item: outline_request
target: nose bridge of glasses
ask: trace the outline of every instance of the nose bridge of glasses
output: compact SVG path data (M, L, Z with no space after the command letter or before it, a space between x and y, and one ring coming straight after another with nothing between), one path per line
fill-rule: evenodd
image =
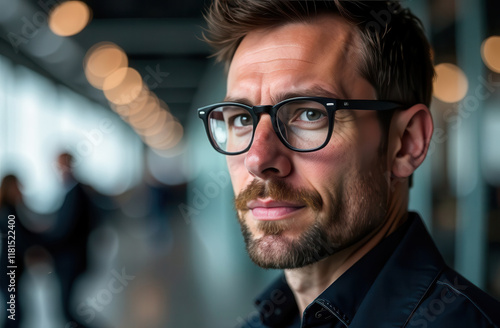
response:
M271 111L273 107L274 106L268 105L263 105L261 106L253 106L252 109L253 113L257 115L258 116L263 113L266 113L270 115Z
M274 108L274 106L270 105L262 105L260 106L254 106L252 107L252 111L257 117L256 124L258 124L259 123L261 118L261 114L264 113L268 114L270 117L270 121L273 126L274 131L274 120L272 112ZM255 134L255 129L254 132Z

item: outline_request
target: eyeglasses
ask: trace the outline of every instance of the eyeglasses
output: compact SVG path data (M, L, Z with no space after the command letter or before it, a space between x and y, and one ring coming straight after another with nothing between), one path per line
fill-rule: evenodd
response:
M394 110L402 107L399 103L387 101L369 100L344 100L320 97L297 97L282 101L275 105L252 106L231 102L223 102L203 107L197 110L199 117L203 120L208 137L213 147L219 152L226 155L235 155L243 153L250 149L261 112L270 115L273 128L279 139L289 149L299 152L310 152L318 150L326 146L333 132L335 112L340 109L349 110Z

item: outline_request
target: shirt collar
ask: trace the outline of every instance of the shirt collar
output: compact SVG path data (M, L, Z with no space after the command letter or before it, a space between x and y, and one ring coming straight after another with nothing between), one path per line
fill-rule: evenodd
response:
M255 305L259 311L262 322L271 327L281 327L286 326L292 323L294 317L298 315L298 308L293 294L286 281L284 274L283 274L278 278L255 300Z
M365 296L393 251L403 238L415 215L409 214L408 220L393 233L384 239L352 266L310 304L304 312L303 323L319 324L337 320L342 325L346 327L350 324ZM292 323L299 315L297 305L293 293L286 282L285 276L281 275L268 289L257 298L255 303L261 315L262 322L268 327L284 327Z

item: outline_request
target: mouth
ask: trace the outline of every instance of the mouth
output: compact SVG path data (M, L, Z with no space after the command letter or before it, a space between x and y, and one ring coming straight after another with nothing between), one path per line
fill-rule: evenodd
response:
M280 220L290 218L298 211L306 207L305 205L283 201L277 201L270 199L259 199L248 202L247 205L248 209L252 212L253 217L257 220L265 221L269 221Z

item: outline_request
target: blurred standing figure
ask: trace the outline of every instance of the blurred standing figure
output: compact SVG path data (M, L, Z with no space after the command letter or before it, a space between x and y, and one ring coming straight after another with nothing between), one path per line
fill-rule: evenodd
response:
M9 312L2 313L5 318L2 327L8 328L15 327L20 327L22 311L18 290L19 290L19 280L24 271L24 254L30 243L34 243L34 236L22 223L18 215L18 208L23 205L23 198L20 189L20 183L15 175L8 175L3 178L0 189L0 223L1 240L2 244L1 248L0 263L2 269L0 279L1 291L5 301L9 296L8 287L10 278L6 274L7 266L11 265L16 266L15 273L16 286L14 292L16 303L14 320L8 319ZM13 231L15 231L15 263L8 264L7 250L8 248L8 216L15 216L15 223Z
M68 153L63 153L58 156L57 162L64 186L66 190L66 195L63 203L57 215L56 221L52 228L47 235L47 246L54 260L55 271L60 281L62 302L63 309L66 320L70 321L81 322L74 314L76 310L71 301L73 286L76 280L87 269L87 243L89 234L93 229L97 220L97 210L89 195L91 188L84 185L77 181L73 174L73 167L74 159L72 155Z

